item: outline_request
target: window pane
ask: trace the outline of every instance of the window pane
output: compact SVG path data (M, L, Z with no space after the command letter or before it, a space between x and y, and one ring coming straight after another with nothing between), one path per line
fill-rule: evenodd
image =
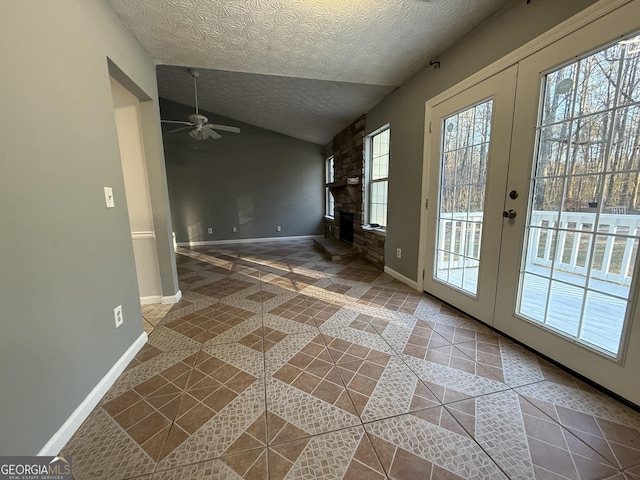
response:
M370 137L370 158L368 158L370 175L369 202L369 223L386 226L387 218L387 200L389 160L389 128L379 133Z
M334 182L334 157L333 156L326 158L325 165L325 182L328 184ZM331 193L329 188L325 188L325 215L333 217L334 215L334 198Z
M518 313L574 340L617 357L629 300L633 266L637 253L640 221L640 106L634 103L640 99L640 84L637 73L640 69L640 35L605 48L547 74L544 81L543 106L537 130L537 148L529 209L523 271L521 277Z
M489 100L470 107L445 119L443 123L443 139L440 163L440 178L438 224L438 250L436 254L436 265L435 277L472 295L477 294L477 288L482 231L487 167L491 127L493 101Z
M377 182L372 182L371 187L371 196L370 223L376 223L382 226L386 226L387 181L379 181Z

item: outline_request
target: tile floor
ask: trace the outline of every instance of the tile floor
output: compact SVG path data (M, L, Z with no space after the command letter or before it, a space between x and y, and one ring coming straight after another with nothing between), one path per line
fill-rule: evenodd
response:
M143 317L149 340L61 453L73 456L75 479L323 479L585 479L640 480L640 413L627 408L474 321L409 288L361 261L330 263L313 250L310 240L178 250L177 261L183 300L172 306L144 306Z

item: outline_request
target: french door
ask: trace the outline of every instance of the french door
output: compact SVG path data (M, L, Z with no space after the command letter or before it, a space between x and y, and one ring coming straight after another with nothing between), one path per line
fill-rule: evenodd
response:
M432 108L431 128L431 158L439 160L430 166L429 191L439 193L430 203L428 211L428 230L434 233L428 237L427 252L435 252L426 258L425 290L487 322L492 321L497 278L498 265L495 259L499 257L501 236L503 197L507 175L517 67L512 67Z
M424 289L634 402L640 403L640 319L640 309L635 308L638 286L640 218L640 7L636 1L599 19L519 62L517 66L505 71L431 108L429 193L429 202Z

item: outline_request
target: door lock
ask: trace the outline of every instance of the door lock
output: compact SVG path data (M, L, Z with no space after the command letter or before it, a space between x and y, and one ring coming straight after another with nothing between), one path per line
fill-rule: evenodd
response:
M515 218L517 216L517 212L515 210L511 209L510 210L504 211L503 212L503 217L511 219Z
M517 199L519 195L517 191L516 190L512 190L511 192L510 190L509 197L512 199Z

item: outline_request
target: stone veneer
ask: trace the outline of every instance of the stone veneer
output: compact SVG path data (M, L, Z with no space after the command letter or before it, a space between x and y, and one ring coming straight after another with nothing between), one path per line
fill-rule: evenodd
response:
M359 251L362 258L383 269L385 264L384 258L385 238L384 233L379 231L363 229L364 217L365 159L365 116L362 115L337 135L333 140L334 170L334 181L331 185L331 190L335 200L335 215L333 219L324 217L324 237L340 239L340 212L348 212L354 214L354 234L353 245ZM348 179L357 179L357 184L348 185Z

